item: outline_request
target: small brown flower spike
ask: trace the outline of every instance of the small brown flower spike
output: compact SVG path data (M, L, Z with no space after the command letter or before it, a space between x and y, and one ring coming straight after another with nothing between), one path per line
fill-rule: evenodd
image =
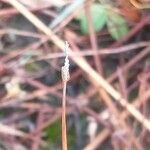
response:
M69 45L67 41L64 43L66 43L65 46L65 56L66 54L64 65L61 69L62 78L63 82L67 82L68 81L70 77L69 70L69 59L68 59Z

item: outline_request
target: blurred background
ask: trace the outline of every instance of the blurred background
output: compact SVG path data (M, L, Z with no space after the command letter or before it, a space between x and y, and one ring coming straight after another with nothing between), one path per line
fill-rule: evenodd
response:
M70 79L67 85L67 126L68 150L150 150L150 35L150 0L48 0L0 0L0 150L61 150L61 111L62 93L63 85L61 75L61 68L64 63L64 41L68 41L70 48Z

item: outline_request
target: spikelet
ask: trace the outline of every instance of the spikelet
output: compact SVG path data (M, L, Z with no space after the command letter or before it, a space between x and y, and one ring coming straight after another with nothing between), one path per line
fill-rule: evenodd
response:
M67 41L65 43L65 56L66 54L64 65L61 69L61 73L63 82L67 82L68 81L70 77L69 70L69 59L68 59L69 45Z

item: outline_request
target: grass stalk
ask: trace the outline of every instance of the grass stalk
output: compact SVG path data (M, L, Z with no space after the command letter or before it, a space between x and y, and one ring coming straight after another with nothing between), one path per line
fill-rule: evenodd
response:
M62 107L62 150L67 150L67 132L66 128L67 130L66 123L66 91L67 83L70 77L69 72L69 64L68 53L69 45L66 41L65 50L65 54L66 56L64 66L63 66L61 71L63 83L63 92Z
M67 129L66 124L66 90L67 82L63 82L63 92L62 107L62 150L67 150L67 132L66 127Z

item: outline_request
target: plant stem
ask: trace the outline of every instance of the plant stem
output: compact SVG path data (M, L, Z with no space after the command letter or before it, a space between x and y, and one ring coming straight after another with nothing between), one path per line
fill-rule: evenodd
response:
M63 83L63 92L62 107L62 150L67 150L67 138L66 123L66 89L67 83L65 80Z

